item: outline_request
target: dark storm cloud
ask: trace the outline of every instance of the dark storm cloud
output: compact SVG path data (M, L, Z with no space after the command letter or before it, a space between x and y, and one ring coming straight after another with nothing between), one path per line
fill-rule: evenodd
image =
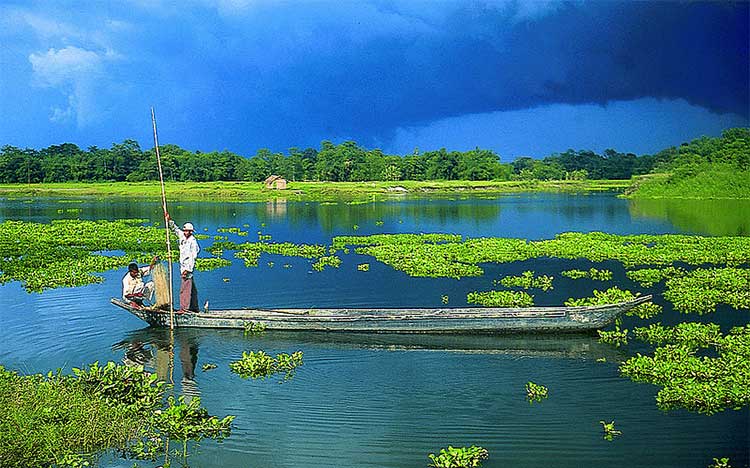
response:
M438 4L443 11L429 14L397 4L375 3L368 7L294 8L282 13L256 12L255 23L261 27L250 35L251 42L266 43L266 48L253 49L252 59L236 65L248 72L247 86L239 90L249 104L268 109L268 115L279 120L290 119L323 135L359 138L363 141L386 137L395 126L412 125L458 115L528 108L548 104L597 104L648 97L684 100L717 113L748 115L748 3L593 2L558 4L534 17L519 17L521 3ZM270 70L263 62L279 60ZM288 135L290 130L281 127L274 131Z
M681 99L719 114L732 113L748 118L748 2L544 2L532 0L485 2L386 1L358 2L269 2L262 0L187 0L178 7L168 2L133 0L121 3L76 3L16 2L0 6L0 40L14 47L4 48L3 111L18 116L0 135L69 135L85 139L98 134L97 145L132 136L147 142L143 121L150 105L157 105L166 135L191 148L209 150L226 148L247 153L263 146L282 151L290 146L315 146L324 138L352 138L368 146L386 144L400 128L428 125L447 118L535 108L551 105L599 105L642 98ZM57 120L47 130L39 122L52 109Z

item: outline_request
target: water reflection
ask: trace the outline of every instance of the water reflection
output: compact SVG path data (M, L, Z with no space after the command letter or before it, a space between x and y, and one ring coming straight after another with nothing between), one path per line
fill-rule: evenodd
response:
M218 343L222 346L228 345L237 349L250 347L258 349L272 349L311 348L333 350L432 351L472 354L494 354L527 357L538 357L594 360L603 358L614 361L623 359L626 355L620 350L599 342L597 336L588 334L530 334L484 335L347 333L325 332L269 331L248 338L241 330L233 330L188 328L178 329L173 332L184 380L195 382L195 370L198 359L199 343ZM170 333L168 329L148 327L128 333L124 339L112 348L125 350L123 363L144 365L156 370L160 378L168 377L167 370Z
M182 393L188 403L192 397L200 396L200 391L195 376L195 369L197 364L199 345L198 336L190 333L176 333L172 335L169 330L149 328L130 333L121 341L111 346L113 351L123 350L122 362L127 365L140 365L147 369L155 372L161 381L172 383L174 379L173 370L174 366L173 357L176 356L179 362L182 375L180 381ZM172 344L173 340L176 351L174 356Z
M668 221L681 230L692 233L720 236L750 236L750 200L691 200L669 199L649 199L639 200L629 200L629 210L633 217L642 217L664 220Z

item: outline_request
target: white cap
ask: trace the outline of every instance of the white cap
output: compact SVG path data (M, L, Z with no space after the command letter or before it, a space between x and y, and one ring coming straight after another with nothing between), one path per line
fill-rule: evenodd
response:
M183 230L187 230L194 231L194 227L192 223L188 222L183 225Z

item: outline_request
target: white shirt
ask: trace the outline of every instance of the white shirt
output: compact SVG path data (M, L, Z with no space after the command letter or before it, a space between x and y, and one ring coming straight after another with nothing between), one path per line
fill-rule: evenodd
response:
M123 294L122 292L123 299L128 300L125 296L144 292L144 287L143 276L148 275L152 269L149 265L138 269L138 274L134 277L132 277L129 271L123 278L122 282Z
M196 259L200 251L200 248L195 238L194 234L189 237L186 237L183 231L177 227L173 220L169 219L169 227L174 231L178 238L179 244L179 259L181 272L187 271L189 272L193 272Z

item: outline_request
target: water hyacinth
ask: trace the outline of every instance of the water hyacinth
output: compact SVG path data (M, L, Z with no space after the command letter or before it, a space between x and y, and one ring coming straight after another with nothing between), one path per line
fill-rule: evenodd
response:
M317 262L313 263L312 268L317 271L322 271L327 265L334 268L338 268L341 264L341 259L335 255L333 256L325 256L318 258Z
M639 283L644 287L650 287L659 282L665 279L683 275L687 272L683 269L678 267L668 267L664 268L648 268L636 270L631 270L626 273L626 276L630 279Z
M593 267L586 271L574 269L561 272L561 275L568 277L572 279L577 279L588 278L593 280L602 281L608 281L612 279L613 275L610 270L593 268Z
M719 304L726 304L736 309L750 309L750 269L732 268L700 268L679 276L675 276L667 280L664 297L673 303L676 310L687 313L696 313L700 314L714 312Z
M429 467L434 468L474 468L481 467L483 461L489 457L488 451L484 448L472 445L471 447L463 447L455 448L450 446L446 449L441 449L438 455L433 454L429 454L428 457L431 461Z
M537 384L532 381L527 382L525 387L527 396L528 402L541 401L548 397L548 388L542 385Z
M652 356L637 355L629 359L620 366L620 372L633 380L662 386L656 397L657 406L664 410L683 408L701 413L712 414L729 408L740 409L750 404L750 325L734 328L724 335L717 324L681 323L674 327L667 327L657 324L644 328L635 328L634 333L637 338L658 345Z
M229 363L230 370L242 378L265 379L277 373L284 373L284 381L293 377L297 367L303 365L303 355L302 351L295 352L290 355L285 353L277 354L275 358L262 351L262 350L257 351L243 352L241 360Z
M534 288L546 291L553 289L552 282L554 278L546 275L535 276L533 271L525 271L519 276L507 276L498 281L499 283L507 287L520 287L524 289L529 289Z
M533 297L527 293L522 291L493 291L483 292L470 292L467 296L467 302L471 304L478 304L487 307L529 307L533 306Z

